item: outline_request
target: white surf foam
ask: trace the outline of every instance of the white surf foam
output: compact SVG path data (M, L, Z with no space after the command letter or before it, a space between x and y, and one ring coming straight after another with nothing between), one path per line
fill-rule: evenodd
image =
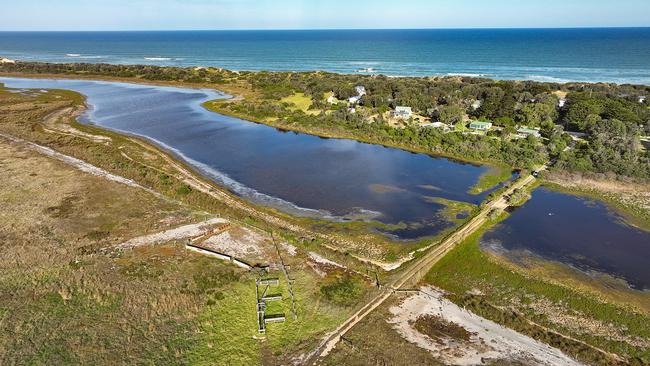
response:
M144 57L145 60L154 61L169 61L173 60L173 58L167 57Z

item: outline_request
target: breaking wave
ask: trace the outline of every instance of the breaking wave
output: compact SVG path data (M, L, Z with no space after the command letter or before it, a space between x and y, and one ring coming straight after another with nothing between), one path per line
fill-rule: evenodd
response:
M174 60L173 58L169 57L144 57L145 60L152 61L169 61Z

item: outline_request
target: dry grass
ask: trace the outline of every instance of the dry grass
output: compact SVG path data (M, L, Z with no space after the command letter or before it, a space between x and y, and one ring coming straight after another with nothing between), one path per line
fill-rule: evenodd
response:
M217 214L240 223L233 225L231 241L260 246L259 252L268 254L267 263L277 268L277 257L267 233L250 227L240 228L243 223L268 227L227 203L194 190L180 194L177 189L184 186L173 174L174 165L152 148L115 134L105 133L111 140L88 138L84 133L97 133L93 128L73 124L70 131L61 117L45 127L43 121L54 112L78 105L82 101L76 94L60 91L37 95L16 95L0 90L0 132L27 139L77 157L164 194L166 198L82 172L60 161L41 155L21 145L0 139L0 243L0 365L27 364L240 364L285 362L310 351L321 337L354 310L324 301L320 292L321 278L305 263L306 253L284 258L291 267L299 318L269 328L266 341L256 341L251 337L256 333L254 297L254 273L246 272L225 262L187 252L183 243L170 242L123 251L110 249L128 239L203 220ZM281 305L286 311L290 302L285 299Z
M174 363L187 351L183 346L169 344L189 322L205 300L191 291L180 292L184 285L191 289L194 284L187 285L183 272L193 273L195 267L213 266L200 258L188 256L180 246L173 245L129 252L115 259L101 253L101 249L131 237L200 219L194 212L181 205L162 200L146 192L79 172L60 162L3 142L0 146L0 165L6 174L0 175L2 215L0 222L0 237L3 244L0 257L0 307L4 313L0 326L0 364L28 363L41 364L102 364L160 359ZM233 271L222 265L224 273Z
M402 365L406 366L415 365L443 365L427 351L406 340L385 320L391 316L387 310L399 300L395 299L377 309L353 328L350 332L345 335L345 340L339 343L336 347L323 361L323 365Z

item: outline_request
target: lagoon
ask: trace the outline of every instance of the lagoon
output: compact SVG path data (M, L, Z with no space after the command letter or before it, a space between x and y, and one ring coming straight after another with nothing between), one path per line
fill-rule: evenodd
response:
M202 102L228 97L214 90L190 89L101 81L0 78L0 82L11 88L73 90L86 96L89 109L80 118L80 122L143 137L164 148L218 184L251 202L275 208L294 215L341 221L374 221L386 224L404 224L392 232L383 227L383 232L401 239L412 239L433 236L454 225L440 213L445 206L431 199L438 198L477 204L488 194L472 195L467 192L489 168L437 157L343 139L326 139L310 135L281 131L274 128L211 112L202 107Z

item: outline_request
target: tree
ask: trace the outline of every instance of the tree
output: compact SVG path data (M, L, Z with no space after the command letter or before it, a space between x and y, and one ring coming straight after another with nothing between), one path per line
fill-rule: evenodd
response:
M444 105L438 107L438 117L439 121L447 124L452 125L462 121L464 116L465 112L462 108L457 105Z
M569 103L567 113L565 119L571 128L578 131L587 131L587 119L590 118L590 120L595 122L595 117L589 117L592 116L599 116L604 110L603 104L593 98L591 99L583 99Z

